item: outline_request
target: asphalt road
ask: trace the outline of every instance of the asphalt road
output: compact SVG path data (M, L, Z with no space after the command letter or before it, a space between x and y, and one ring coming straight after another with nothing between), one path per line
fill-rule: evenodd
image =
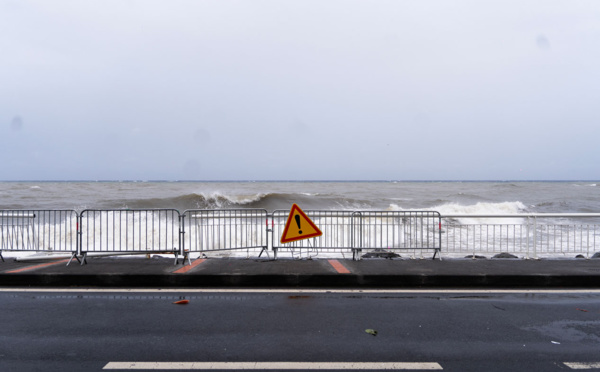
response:
M529 292L453 291L442 292L396 291L233 291L155 290L141 291L61 290L40 292L2 289L0 293L0 371L99 371L105 368L175 368L270 369L283 370L383 368L435 369L449 371L563 371L575 366L592 368L600 359L600 291ZM189 304L178 305L173 303L184 298Z

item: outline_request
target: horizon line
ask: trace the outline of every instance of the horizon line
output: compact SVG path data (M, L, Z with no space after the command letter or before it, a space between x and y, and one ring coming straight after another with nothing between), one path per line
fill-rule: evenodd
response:
M375 179L371 180L359 179L334 179L326 180L310 179L306 180L290 179L286 180L260 179L253 180L249 179L231 180L205 180L183 179L179 180L159 179L100 179L96 180L90 179L38 179L26 179L22 180L0 180L0 182L91 182L99 183L104 182L175 182L215 183L220 182L226 183L229 182L296 182L353 182L376 182L380 183L387 182L600 182L600 180L588 179L532 179L528 180L520 179L508 179L504 180L500 179L409 179L405 180L399 179Z

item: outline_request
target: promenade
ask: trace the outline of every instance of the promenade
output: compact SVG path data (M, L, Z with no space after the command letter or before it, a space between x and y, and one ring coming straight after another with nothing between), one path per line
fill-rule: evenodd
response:
M360 261L325 259L300 260L288 259L270 260L266 259L214 258L192 260L192 265L175 264L172 256L156 256L150 257L121 257L87 258L88 264L81 265L75 260L67 267L67 260L17 262L9 258L0 263L0 287L50 287L165 288L383 288L554 288L600 288L600 259L554 259L534 260L512 259L445 259L441 260L421 259L365 259Z

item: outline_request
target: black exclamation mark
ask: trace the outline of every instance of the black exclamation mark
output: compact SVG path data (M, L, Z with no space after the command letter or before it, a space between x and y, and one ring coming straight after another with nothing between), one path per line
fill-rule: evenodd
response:
M302 235L301 225L300 221L300 217L297 213L295 216L295 219L299 229L299 234Z

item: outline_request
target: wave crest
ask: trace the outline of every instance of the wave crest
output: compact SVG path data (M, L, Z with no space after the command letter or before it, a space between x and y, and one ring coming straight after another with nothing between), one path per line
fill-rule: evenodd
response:
M449 203L432 208L438 211L443 215L458 214L473 214L484 215L507 214L512 214L521 213L526 210L526 206L520 201L514 202L503 202L497 203L481 202L471 205L462 205L455 203Z
M141 199L127 201L126 205L120 204L116 201L111 201L107 202L107 207L113 207L118 204L120 207L144 209L149 208L164 208L175 209L181 211L196 209L232 209L241 208L264 209L268 211L279 209L289 209L293 203L301 204L305 208L310 209L318 206L318 200L311 194L262 193L250 194L228 194L217 191L207 193L194 193L171 197L163 198Z

